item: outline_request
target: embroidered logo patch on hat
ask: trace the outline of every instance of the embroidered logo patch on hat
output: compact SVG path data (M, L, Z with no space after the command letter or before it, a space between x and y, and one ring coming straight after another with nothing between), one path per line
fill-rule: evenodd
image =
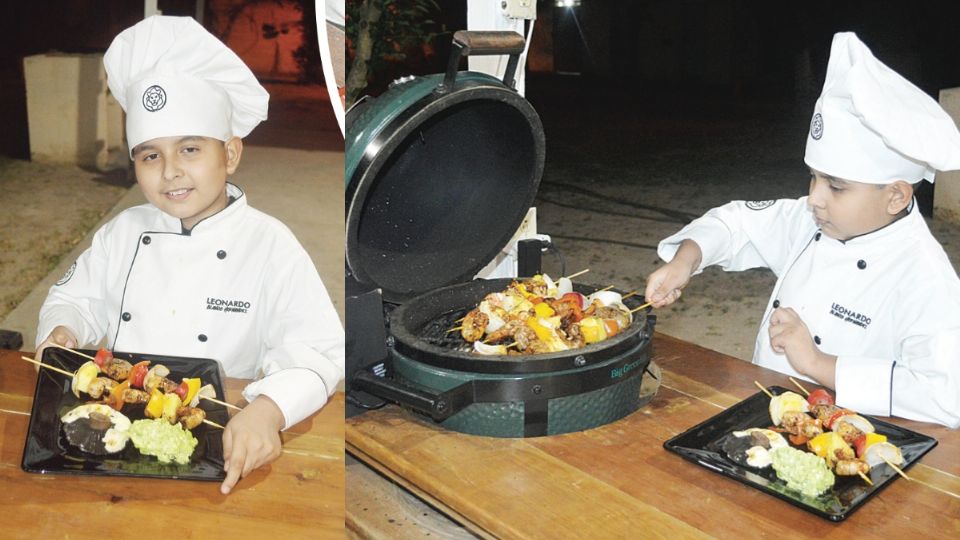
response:
M146 89L143 95L142 100L144 108L148 111L153 112L157 111L163 108L166 103L166 94L162 87L154 85Z
M822 137L823 131L823 121L821 113L816 113L813 118L811 124L811 135L813 139L818 140Z

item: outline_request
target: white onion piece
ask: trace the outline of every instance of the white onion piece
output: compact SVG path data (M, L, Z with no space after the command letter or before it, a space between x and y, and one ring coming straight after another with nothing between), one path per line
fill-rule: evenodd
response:
M488 323L485 329L485 333L491 333L495 332L500 329L506 324L504 320L495 314L492 313L488 315Z
M633 314L627 306L621 302L618 302L611 305L610 307L615 307L623 311L627 314L628 320L632 325L633 321Z
M505 345L487 345L478 340L473 343L475 352L484 355L504 355L508 353Z
M557 283L558 292L557 296L560 297L568 293L573 292L573 287L572 282L569 278L561 277Z
M500 307L506 311L509 312L515 309L519 305L526 301L524 298L516 294L506 294L501 300Z
M189 404L190 407L196 407L200 404L200 399L204 397L217 399L217 395L215 389L211 384L207 384L199 389L196 395L194 395Z
M775 425L780 426L782 419L782 415L786 412L793 411L808 412L809 408L807 400L801 395L788 391L776 396L770 400L769 409L771 418Z
M864 458L871 468L887 462L888 461L896 465L901 465L904 460L900 450L892 444L887 442L880 442L872 445L868 447Z
M865 433L873 433L875 430L874 426L865 418L856 414L850 414L842 416L835 421L835 423L845 422L853 426L857 429Z
M612 304L618 304L622 305L622 294L612 291L596 291L588 297L588 300L598 300L603 307L609 306Z
M548 275L544 274L540 274L543 278L543 282L547 284L547 296L553 297L557 297L557 285Z

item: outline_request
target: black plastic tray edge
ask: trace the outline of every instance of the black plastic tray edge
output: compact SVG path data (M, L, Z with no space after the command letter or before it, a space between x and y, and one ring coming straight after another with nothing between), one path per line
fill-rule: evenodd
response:
M750 395L745 399L664 442L662 447L690 462L734 480L747 486L773 496L799 508L833 522L841 522L852 514L871 498L887 487L898 475L893 476L876 487L869 497L850 507L847 511L837 514L826 513L779 492L750 481L746 477L739 476L701 461L699 457L688 453L685 448L674 446L675 441L713 422L720 416L736 411L737 406L761 393ZM903 470L907 470L938 445L937 439L923 435L934 443L919 454L914 461ZM867 415L862 415L873 424L883 426L889 426L899 429L906 429ZM789 389L778 386L771 386L766 388L778 394Z

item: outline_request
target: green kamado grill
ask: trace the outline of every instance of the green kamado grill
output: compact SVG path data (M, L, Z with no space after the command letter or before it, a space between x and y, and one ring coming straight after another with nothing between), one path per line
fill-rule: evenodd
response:
M446 332L488 293L505 290L511 279L471 280L509 241L533 203L543 170L545 147L542 123L531 105L513 89L513 77L524 38L513 32L456 32L447 73L397 80L380 98L363 100L346 114L346 229L347 323L350 329L347 345L348 400L367 407L357 395L394 401L428 417L448 429L472 434L503 437L543 436L583 430L615 421L638 409L642 375L647 368L655 318L640 310L629 328L610 339L575 350L548 354L486 357L467 352L458 335ZM473 72L457 72L461 57L471 54L510 55L504 80ZM594 288L577 284L575 290L588 295ZM627 301L628 308L642 304L642 298Z

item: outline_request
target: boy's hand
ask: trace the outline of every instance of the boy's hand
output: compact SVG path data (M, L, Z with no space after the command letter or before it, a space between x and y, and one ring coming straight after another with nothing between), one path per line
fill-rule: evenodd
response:
M645 292L645 298L655 308L660 308L672 304L680 298L682 289L689 283L690 278L701 262L702 253L698 245L690 240L684 240L674 257L672 261L653 272L648 276Z
M774 309L770 318L769 331L771 348L778 353L786 355L788 361L797 372L805 376L811 377L820 383L830 387L835 387L835 371L836 357L824 353L816 346L806 325L792 308L781 308Z
M281 455L281 442L279 434L285 422L282 412L272 399L266 396L260 395L230 420L223 433L224 459L224 468L227 474L220 491L225 495L229 493L238 481L253 470L271 462Z
M50 334L40 345L37 349L35 355L35 360L42 361L42 355L45 348L52 344L58 345L69 348L77 348L77 339L69 329L63 326L57 326L52 330ZM41 367L35 364L34 367L38 372Z

